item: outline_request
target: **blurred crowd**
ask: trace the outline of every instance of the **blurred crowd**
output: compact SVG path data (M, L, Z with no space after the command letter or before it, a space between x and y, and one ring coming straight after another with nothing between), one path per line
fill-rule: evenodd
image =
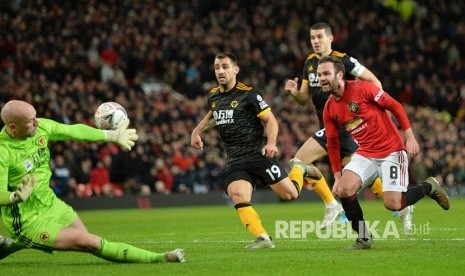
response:
M450 3L428 0L416 2L407 0L377 1L335 1L297 0L289 2L277 0L237 1L214 0L106 1L41 0L35 1L8 0L0 2L0 108L9 99L21 99L33 103L40 117L51 118L66 124L83 123L93 125L93 114L99 104L106 101L117 101L125 107L131 120L131 126L137 128L140 138L135 148L129 153L122 152L114 145L103 143L60 142L51 144L53 176L51 186L60 197L118 196L128 194L204 193L223 190L223 173L225 154L215 130L204 134L205 149L200 152L190 147L190 132L207 111L206 98L209 90L217 84L211 67L215 53L228 50L238 56L241 69L240 80L261 90L280 122L279 144L281 163L286 164L299 147L317 128L317 119L312 106L299 106L282 90L286 78L301 77L304 60L311 51L308 28L316 22L323 21L331 25L335 34L334 48L351 54L373 71L382 82L385 89L405 106L422 149L422 153L411 161L411 180L418 183L430 175L437 176L449 189L451 196L465 195L465 20L461 14L465 7L463 0ZM327 159L317 163L326 175L330 173Z

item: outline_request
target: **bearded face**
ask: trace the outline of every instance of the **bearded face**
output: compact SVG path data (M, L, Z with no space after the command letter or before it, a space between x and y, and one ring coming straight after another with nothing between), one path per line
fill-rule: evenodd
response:
M317 71L317 72L319 78L322 89L325 93L331 93L333 94L338 90L339 86L339 81L342 77L342 72L336 73L335 71L334 64L330 62L326 62L319 64Z

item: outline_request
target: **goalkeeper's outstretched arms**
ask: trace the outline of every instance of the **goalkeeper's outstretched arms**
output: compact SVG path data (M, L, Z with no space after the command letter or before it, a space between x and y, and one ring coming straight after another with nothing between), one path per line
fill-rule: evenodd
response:
M56 141L69 140L86 141L90 142L105 141L116 143L124 150L130 150L135 144L138 138L136 129L128 128L130 121L128 118L115 130L102 130L83 124L66 125L47 119L39 119L41 124L44 128L48 128L53 135L49 140L58 140Z
M122 149L130 151L133 146L134 146L136 141L137 141L138 137L136 130L137 129L128 129L128 126L131 120L127 119L115 130L105 130L105 140L108 141L117 143Z
M36 176L27 174L28 175L24 176L20 183L17 187L16 191L12 192L6 191L0 191L0 205L16 204L17 203L23 202L29 199L34 190L37 180Z

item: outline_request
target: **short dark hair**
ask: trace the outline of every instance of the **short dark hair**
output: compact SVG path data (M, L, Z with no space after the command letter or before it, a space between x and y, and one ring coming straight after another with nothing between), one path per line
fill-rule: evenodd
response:
M321 64L325 62L329 62L333 63L336 75L338 72L342 72L344 77L345 73L345 67L341 60L334 56L330 55L328 56L322 57L319 62L319 64Z
M332 35L332 29L330 25L324 22L319 22L317 23L316 23L310 27L310 31L313 30L317 30L324 29L326 34L328 35Z
M233 64L237 65L238 61L237 57L233 54L229 52L222 52L217 54L216 53L215 59L220 59L229 58Z

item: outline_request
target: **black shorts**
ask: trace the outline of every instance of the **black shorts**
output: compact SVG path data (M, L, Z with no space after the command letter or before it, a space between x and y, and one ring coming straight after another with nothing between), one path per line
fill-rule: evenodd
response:
M241 180L245 180L249 182L254 186L259 182L264 185L268 186L276 183L287 177L287 173L280 165L277 158L269 158L265 156L261 156L250 159L244 159L233 162L226 165L225 174L225 188L226 192L229 184L234 181Z
M352 137L345 129L341 128L339 132L339 136L341 157L342 158L349 156L350 156L358 149L358 145ZM326 147L327 140L325 128L323 128L313 134L312 137L313 138L327 151L327 145Z

